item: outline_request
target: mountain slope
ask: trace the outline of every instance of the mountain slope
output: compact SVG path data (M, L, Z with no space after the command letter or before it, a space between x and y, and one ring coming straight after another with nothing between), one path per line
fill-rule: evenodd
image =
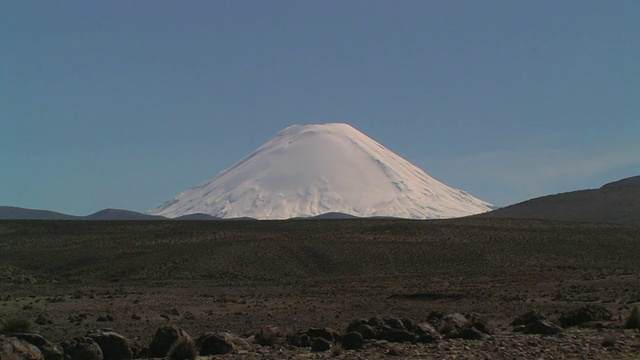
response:
M423 171L347 124L333 124L317 125L294 125L285 129L238 163L196 187L187 190L161 205L149 210L148 214L177 217L193 213L203 213L224 218L249 216L260 219L284 219L296 217L309 217L331 212L337 212L361 217L384 216L407 218L446 218L457 217L489 211L491 205L463 191L451 188L432 178Z
M0 220L77 220L83 218L76 216L45 210L29 209L25 208L6 206L0 206Z
M598 189L582 190L546 196L529 200L477 216L488 218L520 218L558 220L565 221L619 223L640 225L640 175L606 184Z

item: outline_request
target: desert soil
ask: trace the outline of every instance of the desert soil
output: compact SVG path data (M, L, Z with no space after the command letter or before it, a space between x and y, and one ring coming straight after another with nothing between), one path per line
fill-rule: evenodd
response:
M640 358L640 333L635 329L622 329L620 325L640 299L640 226L495 219L466 219L439 221L377 220L251 221L157 221L135 222L47 221L0 221L0 319L29 319L34 331L58 343L87 333L90 329L111 328L143 347L149 344L157 328L169 324L179 326L194 338L207 331L227 331L248 338L264 325L277 326L284 334L319 326L344 332L350 321L378 316L409 318L417 322L426 320L430 313L479 313L490 322L492 333L479 340L446 339L432 344L389 343L384 341L367 341L362 351L335 349L319 353L284 345L268 347L258 346L218 358L309 358L368 359L392 356L399 358L458 358L501 359L526 358L565 359ZM613 313L613 320L584 327L565 328L561 334L546 336L515 333L509 324L517 316L534 309L552 318L585 305L601 305ZM603 346L603 339L613 339L613 346Z

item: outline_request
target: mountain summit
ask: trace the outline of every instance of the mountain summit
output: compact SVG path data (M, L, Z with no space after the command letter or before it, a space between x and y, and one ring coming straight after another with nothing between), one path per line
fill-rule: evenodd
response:
M332 123L317 125L294 125L286 128L241 161L198 186L187 190L161 205L149 210L148 214L176 217L194 213L203 213L224 218L249 217L260 219L282 219L314 216L331 212L338 212L361 217L444 218L459 217L489 211L491 205L461 190L454 189L434 179L420 169L347 124Z

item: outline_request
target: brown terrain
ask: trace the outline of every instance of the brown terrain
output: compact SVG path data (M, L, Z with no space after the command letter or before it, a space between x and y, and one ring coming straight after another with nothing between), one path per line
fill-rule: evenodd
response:
M95 329L111 329L124 337L131 348L128 357L167 356L153 353L152 340L158 329L172 324L194 339L207 332L219 333L231 346L227 355L205 355L201 358L243 359L298 358L374 359L378 358L581 359L640 359L640 332L628 318L640 299L640 226L635 225L471 218L439 221L420 221L377 219L260 221L0 221L0 326L6 334L5 343L13 332L33 332L56 343L68 342ZM532 310L534 319L511 325L516 318ZM119 358L104 351L104 360ZM192 357L174 352L172 358Z

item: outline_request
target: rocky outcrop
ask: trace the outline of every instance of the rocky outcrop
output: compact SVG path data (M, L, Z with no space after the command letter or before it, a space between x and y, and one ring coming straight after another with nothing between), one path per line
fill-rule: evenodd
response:
M593 322L610 321L612 320L612 315L610 311L603 307L598 305L589 305L573 310L563 314L559 319L560 325L564 327L578 326Z

